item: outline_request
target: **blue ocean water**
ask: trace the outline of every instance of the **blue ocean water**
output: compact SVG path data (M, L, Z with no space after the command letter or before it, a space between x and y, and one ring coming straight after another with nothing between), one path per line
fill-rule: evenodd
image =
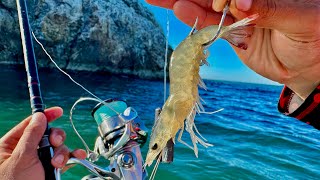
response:
M286 117L277 112L277 102L282 87L276 86L217 81L205 81L208 91L200 90L200 95L206 102L204 106L208 112L222 108L226 110L213 115L197 115L196 120L197 127L204 137L215 146L206 149L199 145L199 158L196 158L191 150L178 142L175 147L175 161L171 164L160 164L156 179L160 180L229 179L317 179L320 175L320 164L317 158L320 153L320 133L310 126L291 118ZM121 97L127 99L128 103L138 111L140 117L145 123L147 127L151 129L153 123L154 109L163 105L163 82L136 79L124 76L117 76L89 73L72 73L72 76L86 87L103 99ZM0 136L1 136L30 113L28 91L26 85L26 77L23 69L14 69L2 66L0 74L0 81L1 87L0 92ZM65 111L63 117L52 124L52 126L62 128L66 131L68 136L66 143L71 149L84 148L73 131L68 119L69 111L73 103L80 97L88 96L85 92L75 85L67 78L55 70L40 71L40 78L44 101L48 107L55 106L61 106ZM82 103L75 112L75 124L92 148L97 134L97 127L89 113L96 103ZM62 179L68 180L80 178L89 173L81 167L76 167L63 174ZM182 139L190 143L189 135L185 134ZM142 152L145 157L147 150L147 146L143 146ZM107 165L107 161L101 161L100 165ZM147 169L151 172L152 168Z

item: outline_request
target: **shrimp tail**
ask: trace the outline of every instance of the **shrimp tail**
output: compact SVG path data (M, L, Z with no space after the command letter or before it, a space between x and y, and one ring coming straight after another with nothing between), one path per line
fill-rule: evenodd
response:
M226 27L221 34L221 38L225 39L226 40L233 45L237 47L245 50L248 48L247 43L244 42L244 38L250 37L251 35L252 34L248 31L247 27L252 26L252 21L258 18L259 16L257 13L246 18L231 25Z

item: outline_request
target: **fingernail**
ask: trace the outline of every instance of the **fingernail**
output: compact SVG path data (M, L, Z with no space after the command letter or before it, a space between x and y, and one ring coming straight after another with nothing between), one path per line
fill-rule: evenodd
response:
M217 4L216 0L214 0L212 4L212 7L214 11L218 11L218 2Z
M54 159L55 162L59 164L62 164L64 160L64 156L61 154L59 155L57 155Z
M212 9L214 9L215 0L213 0L212 3Z
M63 140L63 137L61 135L57 135L55 138L56 143L58 146L62 144Z
M252 0L236 0L236 5L237 9L241 10L242 11L247 11L251 8L252 2Z
M54 115L56 116L54 117L60 117L63 113L63 109L59 107L59 110L55 111ZM62 113L61 114L61 112L62 112Z

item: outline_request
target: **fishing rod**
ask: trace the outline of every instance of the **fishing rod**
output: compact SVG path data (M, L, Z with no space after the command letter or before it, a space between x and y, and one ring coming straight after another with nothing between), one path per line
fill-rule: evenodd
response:
M44 113L45 106L44 105L41 94L40 85L38 74L36 58L35 57L30 28L27 8L25 0L16 0L20 30L22 42L24 59L29 91L32 114L37 113L35 112L40 112ZM38 153L39 158L43 166L45 173L45 180L56 180L60 179L59 171L52 166L51 161L53 154L53 149L50 144L49 140L50 130L48 124L45 132L39 144Z

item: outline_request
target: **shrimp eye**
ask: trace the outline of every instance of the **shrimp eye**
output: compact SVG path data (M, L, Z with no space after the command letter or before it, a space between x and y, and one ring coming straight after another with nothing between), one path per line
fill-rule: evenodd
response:
M157 143L155 143L151 149L154 150L156 150L158 147Z

